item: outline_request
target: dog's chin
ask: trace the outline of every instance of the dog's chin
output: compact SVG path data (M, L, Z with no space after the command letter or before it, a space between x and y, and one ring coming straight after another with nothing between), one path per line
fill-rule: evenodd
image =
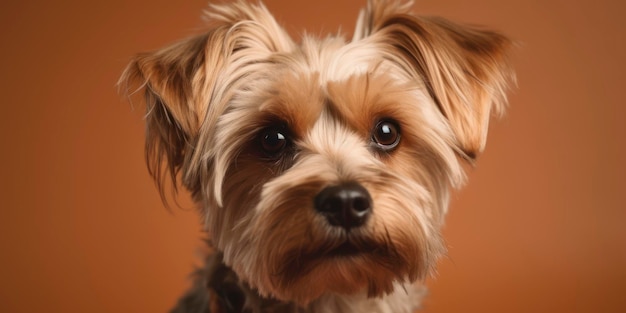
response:
M369 241L355 241L345 240L344 242L321 246L315 249L306 249L309 251L292 251L285 256L278 272L270 278L272 287L270 292L272 296L281 300L294 302L299 305L304 306L314 300L327 294L349 295L364 292L370 297L379 296L393 291L395 282L402 282L416 279L418 270L413 263L406 260L406 256L399 255L388 244L379 244Z

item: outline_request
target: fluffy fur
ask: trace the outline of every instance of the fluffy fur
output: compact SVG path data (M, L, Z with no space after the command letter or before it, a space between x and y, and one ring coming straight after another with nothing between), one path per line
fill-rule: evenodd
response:
M440 18L411 16L411 1L370 0L359 16L353 39L349 41L337 35L321 39L305 36L296 44L262 5L239 2L209 6L207 31L163 49L135 56L120 81L129 93L142 89L147 107L146 157L149 169L164 195L164 181L170 178L190 191L204 217L206 228L221 258L216 262L231 269L239 287L248 291L244 307L252 312L275 312L261 308L262 301L277 301L285 306L279 312L411 312L418 306L423 290L420 282L434 270L437 259L446 252L440 231L448 207L449 189L462 186L464 175L459 158L472 162L484 150L490 114L502 114L506 104L505 91L514 78L505 56L511 42L499 33L458 25ZM372 198L372 213L363 226L349 230L331 225L314 207L314 199L324 188L352 181L364 187ZM376 126L382 121L391 121L400 133L398 144L389 150L375 141ZM268 155L261 142L267 129L278 129L286 144L277 155Z

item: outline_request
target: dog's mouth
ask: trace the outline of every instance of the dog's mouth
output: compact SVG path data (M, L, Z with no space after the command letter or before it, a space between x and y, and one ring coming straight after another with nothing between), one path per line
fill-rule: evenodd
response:
M380 254L382 250L386 250L382 247L381 247L374 242L363 238L348 238L339 244L334 245L325 249L318 251L315 256L323 258L346 258L358 256L369 255L369 254L376 255Z
M323 254L328 257L348 257L357 256L363 254L368 251L362 247L358 246L347 240L338 246L332 249L326 253Z
M340 242L333 242L309 251L293 250L285 256L284 262L277 268L276 277L286 278L291 282L295 279L305 276L319 266L332 266L336 265L349 266L351 264L355 266L364 266L364 264L374 264L388 268L393 268L396 264L390 264L399 260L393 251L391 246L383 244L378 244L374 241L366 238L354 238L347 238Z

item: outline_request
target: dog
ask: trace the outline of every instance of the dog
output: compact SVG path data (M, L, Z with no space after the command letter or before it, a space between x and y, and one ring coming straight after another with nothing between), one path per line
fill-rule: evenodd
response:
M194 286L179 302L172 312L414 312L425 294L424 279L434 272L437 260L447 252L441 233L451 191L465 184L464 163L473 164L485 147L490 117L502 115L507 105L507 91L516 81L508 57L513 41L499 33L481 28L460 25L441 18L411 15L412 1L369 0L359 14L353 37L349 40L339 35L319 39L305 34L299 42L294 41L261 3L252 4L240 1L210 6L206 13L207 31L162 49L134 57L119 80L126 93L143 92L146 105L146 156L148 168L165 200L167 181L188 190L202 215L214 252L208 256L205 267L197 271Z

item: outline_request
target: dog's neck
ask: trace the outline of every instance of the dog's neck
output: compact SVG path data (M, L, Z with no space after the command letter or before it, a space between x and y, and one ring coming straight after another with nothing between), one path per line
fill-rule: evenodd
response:
M397 285L394 292L385 296L376 298L368 298L365 292L363 293L351 296L335 295L327 295L313 302L304 312L310 313L333 312L349 313L356 312L393 313L409 313L413 312L419 307L421 300L427 291L424 286L420 284L413 284L406 286Z
M254 313L322 313L360 313L364 312L379 313L410 313L415 311L418 307L425 293L425 288L421 285L414 284L407 287L397 286L396 290L392 293L383 297L375 298L368 298L365 292L360 294L350 296L331 294L325 295L309 304L305 307L299 307L291 303L280 302L259 297L257 293L251 290L247 296L249 312Z
M422 284L396 285L393 292L382 297L368 298L365 292L349 296L333 294L327 294L312 302L304 308L292 303L261 297L258 292L239 280L235 273L223 263L221 253L213 253L207 258L206 266L195 273L194 285L179 301L171 313L187 313L191 312L204 313L340 313L360 313L364 312L379 313L412 313L419 307L420 303L426 292L426 288Z

